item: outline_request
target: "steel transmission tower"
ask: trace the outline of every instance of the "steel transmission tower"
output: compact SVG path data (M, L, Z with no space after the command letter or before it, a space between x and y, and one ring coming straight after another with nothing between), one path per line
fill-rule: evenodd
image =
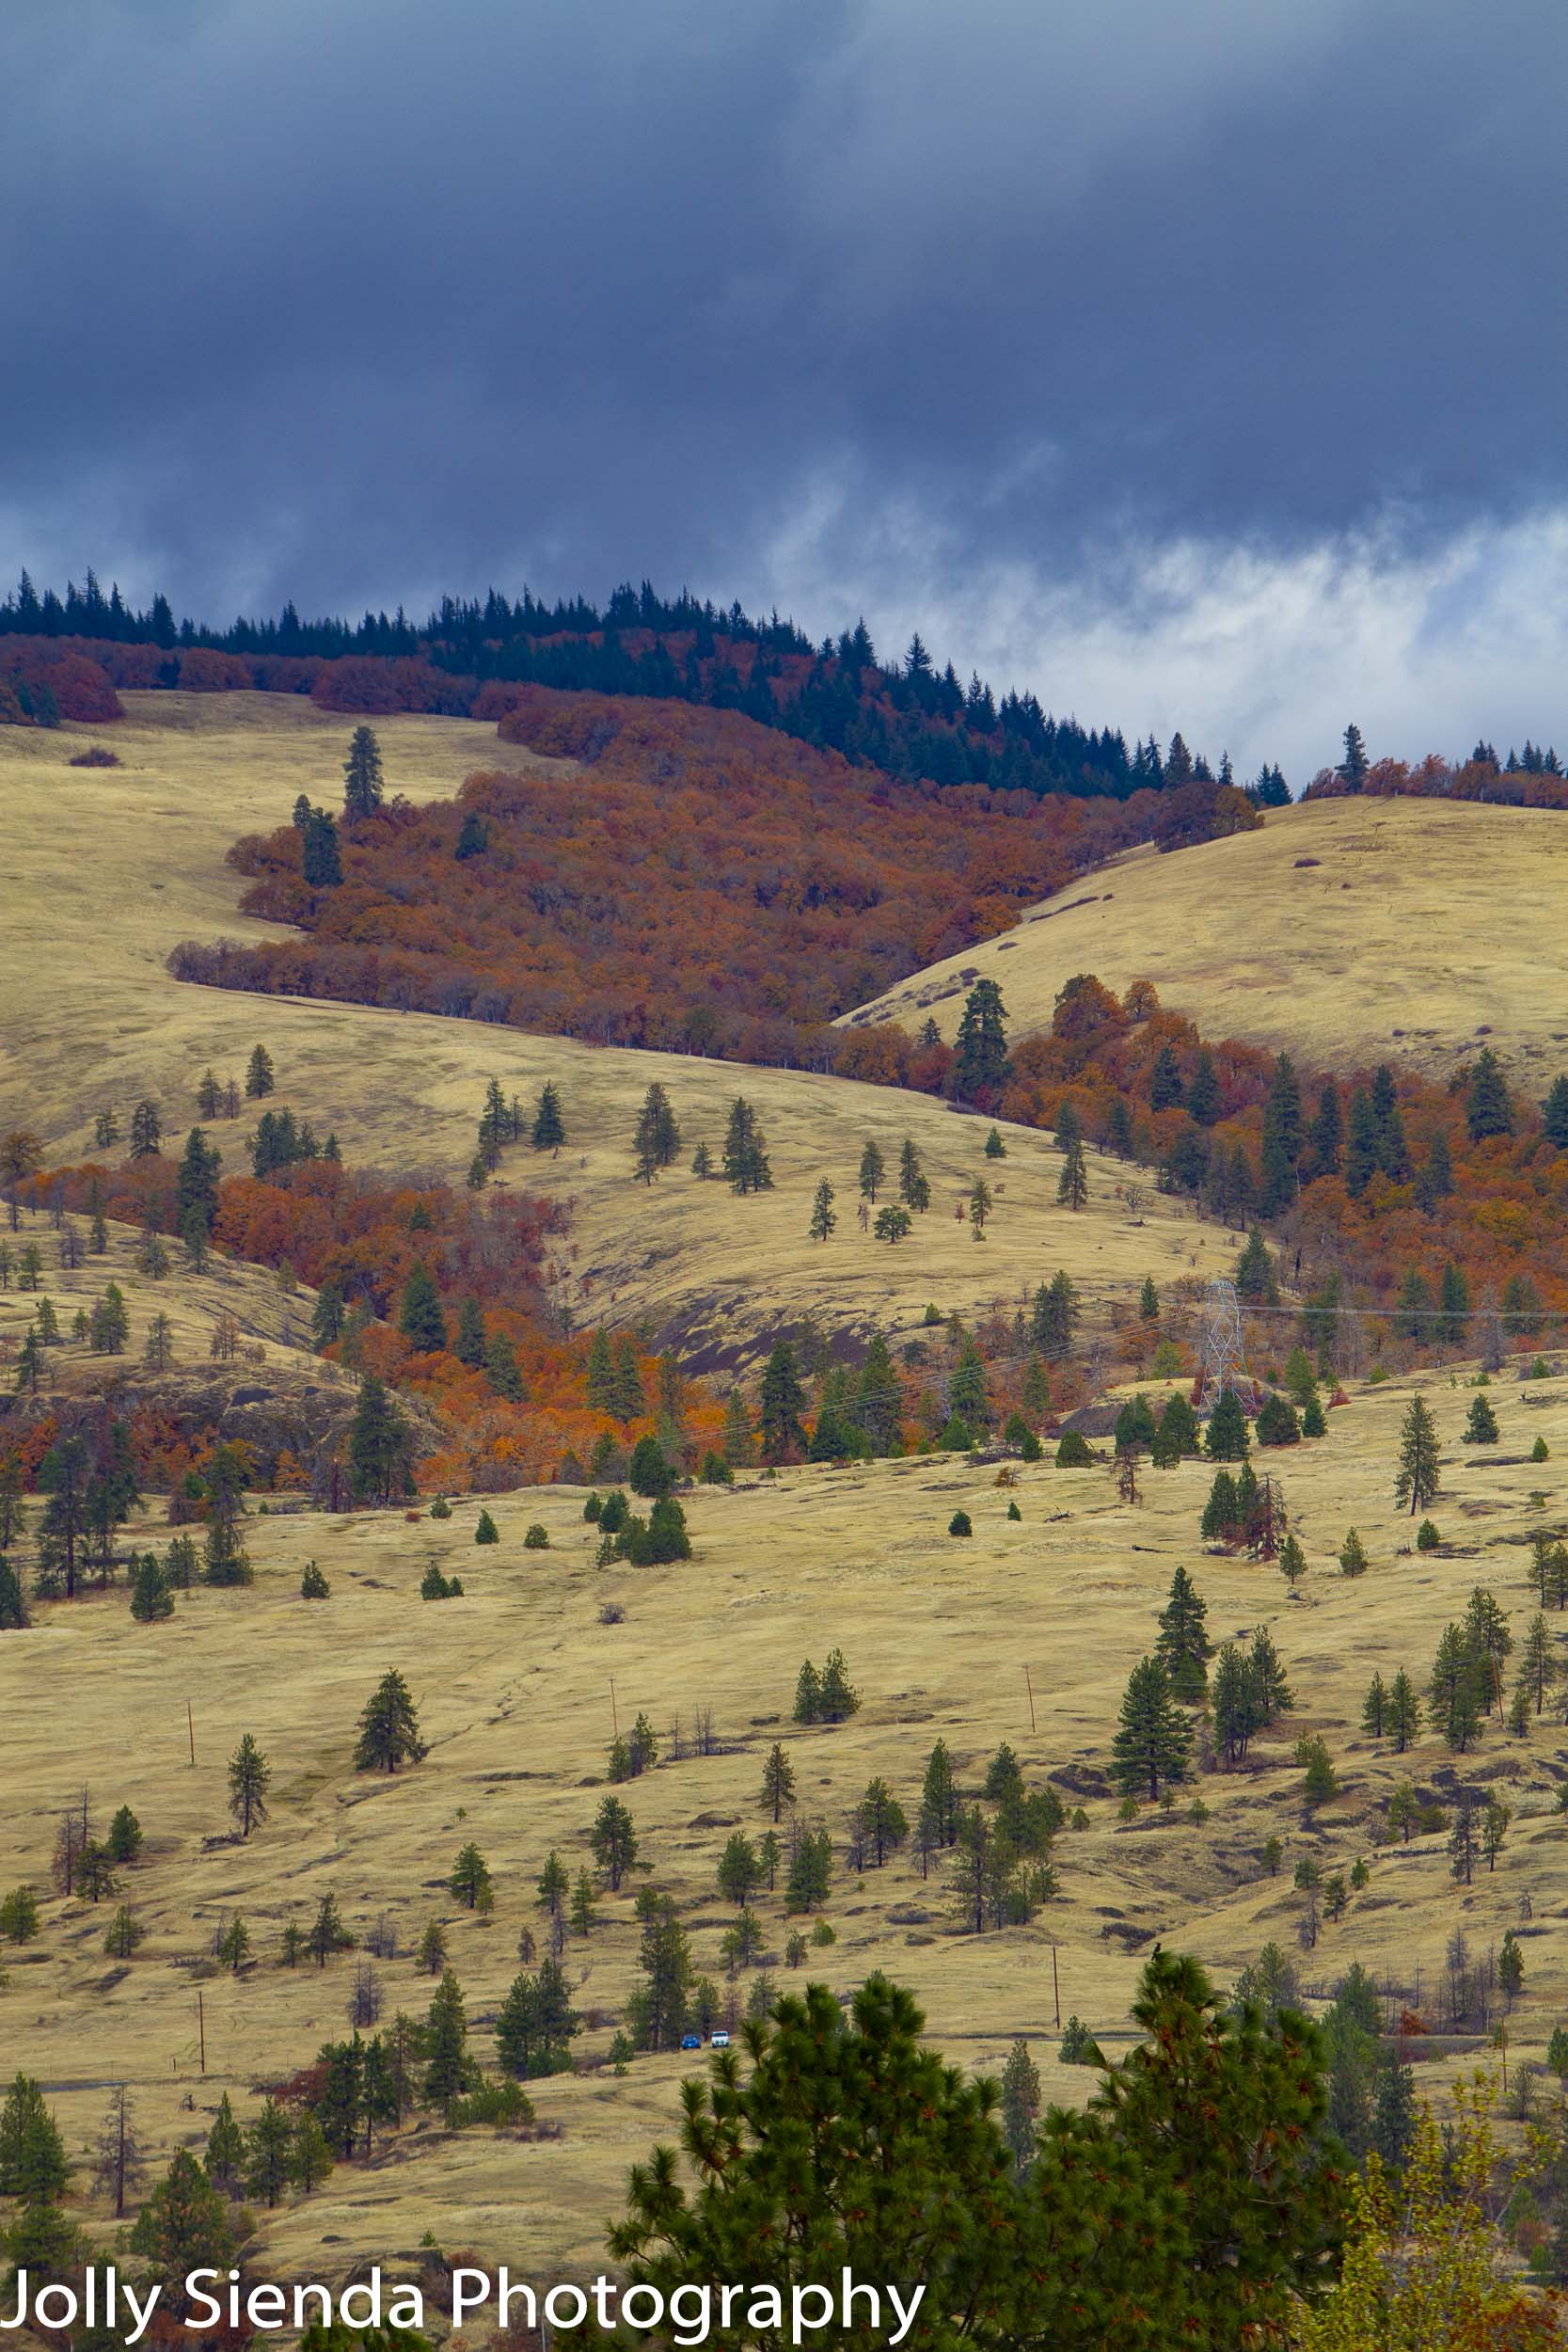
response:
M1209 1283L1208 1316L1204 1337L1201 1375L1201 1394L1204 1399L1215 1398L1227 1388L1241 1397L1250 1394L1254 1386L1246 1364L1240 1302L1234 1280L1217 1278Z

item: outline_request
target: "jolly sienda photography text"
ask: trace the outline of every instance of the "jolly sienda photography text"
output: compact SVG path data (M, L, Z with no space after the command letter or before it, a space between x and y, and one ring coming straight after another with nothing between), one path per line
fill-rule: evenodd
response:
M927 2290L861 2282L845 2267L836 2284L681 2284L668 2294L647 2283L627 2284L601 2275L585 2285L563 2281L542 2287L515 2278L504 2265L496 2272L460 2266L451 2273L452 2328L478 2318L499 2328L520 2322L560 2329L593 2325L608 2335L619 2328L646 2335L661 2329L676 2346L704 2346L715 2331L740 2325L773 2332L796 2346L830 2342L827 2330L869 2325L894 2352L906 2341ZM219 2328L294 2335L312 2323L423 2329L426 2305L420 2288L405 2280L388 2280L377 2266L366 2280L335 2291L321 2282L246 2282L239 2271L198 2268L183 2278L181 2326L193 2336ZM166 2300L164 2282L130 2280L109 2265L88 2267L79 2289L53 2280L33 2281L23 2268L0 2309L0 2331L121 2328L126 2346L138 2344Z

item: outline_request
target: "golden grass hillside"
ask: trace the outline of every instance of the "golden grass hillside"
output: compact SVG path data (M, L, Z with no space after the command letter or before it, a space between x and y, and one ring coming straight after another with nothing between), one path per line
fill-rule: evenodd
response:
M1151 978L1165 1004L1194 1020L1205 1034L1290 1049L1308 1067L1331 1068L1386 1060L1444 1074L1487 1041L1537 1095L1568 1062L1568 948L1560 915L1568 874L1568 818L1556 813L1406 799L1345 800L1269 813L1261 830L1164 856L1148 850L1129 853L1028 912L1012 930L920 973L847 1019L893 1019L911 1027L929 1015L951 1040L967 988L982 975L1000 983L1014 1034L1049 1025L1056 993L1071 975L1092 972L1120 993L1134 977Z
M113 1104L123 1134L135 1101L155 1100L173 1149L196 1116L194 1089L204 1069L241 1078L253 1043L264 1041L277 1062L279 1106L337 1133L347 1160L374 1169L466 1173L488 1077L530 1104L546 1078L562 1091L570 1146L555 1160L510 1150L503 1177L569 1200L574 1223L558 1263L558 1293L581 1323L638 1324L675 1335L695 1360L750 1361L762 1331L815 1313L826 1326L907 1327L932 1295L970 1315L1065 1266L1090 1290L1206 1277L1234 1260L1235 1240L1151 1193L1132 1206L1117 1194L1131 1171L1090 1156L1090 1206L1075 1217L1054 1202L1059 1160L1043 1136L1010 1129L1006 1161L982 1161L984 1125L930 1098L790 1072L588 1046L463 1021L182 986L163 967L167 950L184 935L264 934L233 913L240 886L223 853L238 833L284 822L299 791L335 802L352 723L286 696L129 695L130 720L115 729L0 730L0 791L8 813L8 855L0 871L0 1125L35 1128L55 1159L88 1154L95 1111ZM447 794L478 764L541 765L477 723L414 716L376 721L389 793ZM892 1168L906 1134L917 1142L936 1196L915 1236L898 1248L874 1242L857 1224L859 1151L874 1136ZM772 1158L775 1190L745 1200L689 1173L699 1139L719 1155L729 1104L740 1090L757 1106ZM632 1181L631 1138L639 1105L654 1079L667 1086L684 1132L682 1160L645 1191ZM982 1166L997 1200L989 1240L978 1248L954 1212ZM245 1172L255 1104L212 1127L229 1173ZM838 1232L820 1249L807 1239L812 1190L824 1173L837 1188ZM87 739L110 741L121 768L72 770L67 759Z
M0 1223L0 1242L11 1258L8 1287L0 1290L0 1366L9 1363L42 1297L50 1299L64 1336L61 1349L49 1351L49 1373L57 1379L63 1368L103 1371L123 1359L94 1355L70 1334L77 1313L90 1315L111 1281L120 1290L129 1315L135 1361L141 1356L150 1324L160 1311L169 1319L171 1359L181 1365L213 1360L214 1337L228 1317L235 1323L240 1352L248 1361L294 1366L307 1359L317 1373L325 1369L313 1352L310 1325L316 1293L302 1283L281 1286L272 1271L211 1252L201 1274L195 1273L178 1244L167 1245L168 1271L157 1278L140 1266L140 1232L114 1220L105 1220L106 1249L92 1251L88 1219L67 1217L58 1232L45 1216L28 1216L13 1234ZM42 1263L36 1292L19 1287L19 1256L31 1245ZM80 1260L73 1267L63 1263L69 1238Z
M1510 2022L1512 2063L1541 2051L1568 2009L1568 1831L1560 1813L1560 1702L1522 1740L1490 1725L1476 1754L1457 1759L1431 1734L1398 1759L1359 1729L1366 1683L1404 1664L1423 1685L1439 1629L1483 1582L1509 1613L1517 1640L1530 1613L1528 1530L1564 1520L1568 1381L1495 1382L1500 1445L1461 1446L1466 1393L1444 1376L1429 1390L1444 1441L1443 1554L1418 1554L1389 1495L1404 1383L1358 1391L1318 1443L1271 1456L1311 1565L1293 1598L1275 1567L1205 1554L1196 1534L1208 1467L1147 1473L1142 1502L1120 1503L1106 1469L1024 1468L1006 1489L992 1468L947 1458L792 1471L688 1498L695 1559L667 1569L598 1568L578 1492L560 1487L491 1499L502 1541L476 1549L470 1502L445 1523L393 1515L253 1517L254 1587L182 1594L170 1623L134 1625L122 1585L0 1637L0 1887L45 1884L55 1816L87 1787L99 1821L129 1802L148 1841L121 1890L149 1933L132 1961L105 1960L106 1908L47 1897L40 1940L4 1952L0 2051L41 2078L75 2153L86 2150L112 2084L128 2081L151 2154L199 2142L226 2089L242 2115L345 2026L355 1956L291 1971L278 1964L282 1929L333 1892L356 1932L388 1915L400 1955L376 1963L388 2010L422 2011L433 1987L411 1955L427 1918L443 1919L483 2058L548 1851L581 1866L613 1728L646 1709L662 1740L709 1708L721 1753L665 1761L625 1789L652 1883L678 1898L701 1968L721 1977L716 1861L732 1826L762 1833L761 1764L775 1738L789 1747L803 1819L827 1824L839 1849L826 1915L837 1934L810 1968L844 1991L882 1966L914 1988L942 2046L965 2066L997 2068L1013 2035L1029 2036L1051 2097L1081 2097L1089 2078L1055 2061L1054 1947L1062 2004L1116 2047L1150 1940L1197 1951L1225 1980L1275 1939L1320 1993L1356 1957L1404 1997L1431 1999L1455 1927L1480 1958L1513 1927L1526 1955L1525 1993ZM565 1953L578 2006L597 2018L577 2045L586 2071L537 2086L537 2109L563 2137L527 2141L419 2123L367 2168L341 2168L319 2194L261 2215L257 2258L272 2274L338 2277L377 2257L406 2271L425 2232L536 2277L595 2262L629 2162L675 2127L680 2058L638 2058L620 2079L601 2064L635 1972L629 1889ZM1235 1772L1202 1775L1205 1819L1146 1813L1123 1825L1102 1773L1127 1672L1147 1652L1177 1563L1195 1574L1215 1642L1270 1625L1298 1706ZM842 1861L848 1813L871 1774L883 1773L912 1816L926 1756L942 1736L971 1789L1001 1740L1087 1815L1057 1841L1060 1892L1031 1925L976 1938L955 1932L944 1868L927 1882L907 1853L859 1878ZM1380 1844L1389 1789L1403 1775L1449 1804L1458 1784L1504 1792L1514 1817L1496 1870L1456 1886L1440 1834ZM421 1706L428 1759L392 1781L351 1770L355 1718L379 1674L400 1665ZM863 1705L837 1729L795 1730L788 1719L799 1663L841 1644ZM1298 1948L1294 1863L1310 1852L1329 1874L1367 1858L1370 1881L1312 1952ZM248 1730L274 1764L270 1820L244 1845L227 1833L225 1759ZM443 1885L461 1843L479 1842L498 1888L488 1921L460 1909ZM1292 1746L1303 1729L1328 1740L1343 1793L1308 1816ZM214 1933L237 1912L250 1928L254 1960L238 1978L214 1970ZM422 1604L416 1586L432 1556L467 1583L463 1598ZM775 1977L788 1929L779 1896L757 1899ZM1343 1579L1335 1555L1353 1522L1370 1554L1365 1578ZM315 1558L332 1583L326 1602L298 1598L301 1569ZM956 1506L973 1517L971 1540L945 1532ZM1270 1833L1286 1850L1278 1876L1261 1859ZM198 2071L198 1991L205 2015L207 2073ZM1560 1663L1568 1615L1550 1619ZM550 1548L522 1546L536 1519Z

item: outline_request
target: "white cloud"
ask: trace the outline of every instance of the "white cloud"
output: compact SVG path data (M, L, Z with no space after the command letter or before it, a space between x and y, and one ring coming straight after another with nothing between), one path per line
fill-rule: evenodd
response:
M1338 755L1343 726L1354 718L1374 755L1463 755L1482 735L1505 750L1529 737L1568 751L1568 506L1545 507L1514 521L1474 521L1440 542L1413 548L1395 516L1374 529L1321 540L1290 552L1187 535L1153 548L1128 543L1116 562L1062 586L1051 567L1010 557L989 564L906 501L865 513L863 484L851 499L825 474L773 535L765 576L766 595L807 622L863 612L884 658L899 650L917 627L940 660L1037 693L1050 710L1167 739L1177 728L1215 759L1227 747L1242 774L1277 759L1296 788Z

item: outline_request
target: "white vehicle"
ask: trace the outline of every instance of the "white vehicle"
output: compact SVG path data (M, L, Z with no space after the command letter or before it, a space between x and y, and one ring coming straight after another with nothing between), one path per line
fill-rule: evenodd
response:
M722 2029L718 2029L711 2035L711 2047L715 2049L727 2049L731 2044L731 2037L729 2031Z

